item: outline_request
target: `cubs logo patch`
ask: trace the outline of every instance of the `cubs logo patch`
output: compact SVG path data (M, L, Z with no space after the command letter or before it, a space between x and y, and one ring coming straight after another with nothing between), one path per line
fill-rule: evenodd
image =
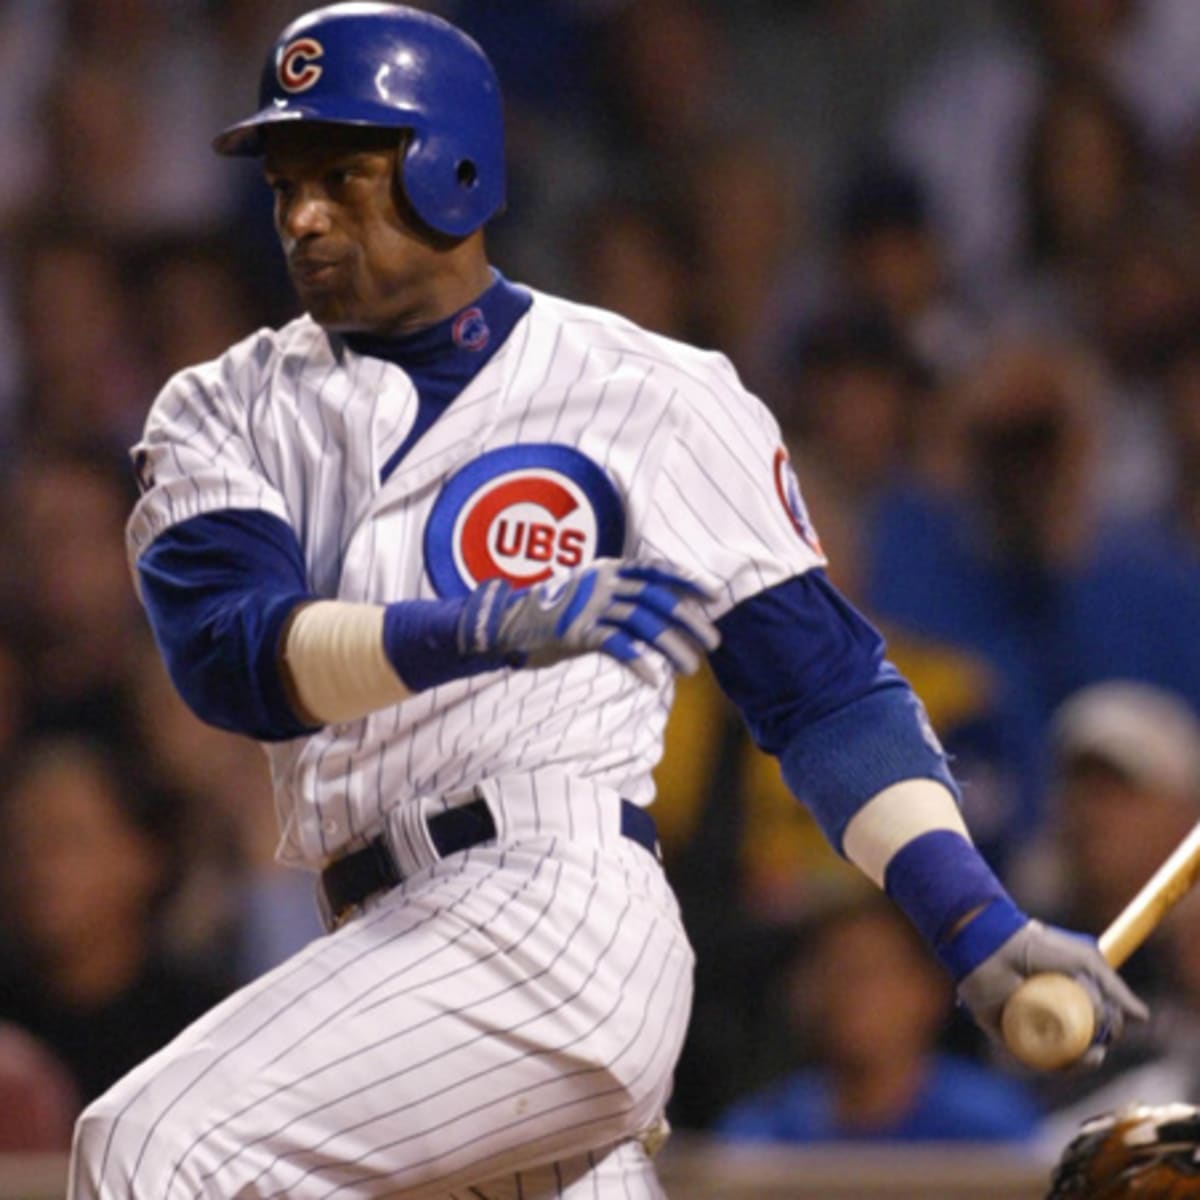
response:
M455 345L470 351L478 352L484 349L490 339L490 330L483 313L478 307L470 307L459 314L453 323L451 333Z
M277 79L283 89L292 93L306 91L316 83L324 70L315 62L324 55L324 47L315 38L303 37L289 43L280 56L277 71Z
M776 494L789 520L799 536L818 553L823 553L816 531L809 517L801 495L799 484L785 448L779 447L774 456L773 469Z
M438 594L445 598L465 595L486 579L503 578L515 587L531 586L597 558L620 555L625 537L624 507L612 481L596 463L574 448L549 442L503 447L483 454L450 477L436 500L424 533L425 567Z

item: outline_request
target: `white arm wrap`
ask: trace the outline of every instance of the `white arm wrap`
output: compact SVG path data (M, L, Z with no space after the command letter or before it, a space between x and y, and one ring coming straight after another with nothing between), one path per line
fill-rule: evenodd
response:
M970 837L956 800L946 787L932 779L913 778L892 785L878 793L852 817L844 832L842 846L846 856L882 889L887 865L898 850L920 835L935 830L949 830L962 835L969 842Z
M337 723L357 719L372 711L395 704L411 695L387 660L383 645L384 608L379 605L320 600L301 609L291 622L282 656L297 697L307 715L323 723Z

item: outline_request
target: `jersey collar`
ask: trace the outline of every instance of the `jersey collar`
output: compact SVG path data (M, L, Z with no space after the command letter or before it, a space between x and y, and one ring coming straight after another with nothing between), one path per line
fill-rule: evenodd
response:
M511 283L493 268L493 282L479 297L452 315L432 325L401 336L387 337L364 333L344 334L345 343L357 353L387 359L411 374L434 369L440 378L457 377L460 386L474 376L504 342L533 301L529 292Z

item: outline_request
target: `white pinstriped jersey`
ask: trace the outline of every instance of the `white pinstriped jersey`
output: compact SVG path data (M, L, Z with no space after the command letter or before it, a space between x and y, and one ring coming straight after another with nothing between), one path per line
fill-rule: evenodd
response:
M278 331L261 330L210 364L184 371L169 382L153 407L138 455L148 487L128 523L128 546L133 562L163 529L199 514L227 508L263 509L291 524L303 550L311 590L322 598L379 602L435 597L494 568L518 578L604 553L664 559L717 590L714 618L750 595L822 562L770 412L743 389L727 359L646 332L618 316L534 291L532 306L497 352L384 479L382 470L416 419L417 391L400 366L355 352L304 316ZM384 811L422 796L458 791L490 776L524 774L545 768L611 788L638 803L649 802L673 685L664 664L655 690L605 655L589 655L542 671L496 671L440 686L360 720L268 747L284 836L280 857L317 868L335 852L379 830Z

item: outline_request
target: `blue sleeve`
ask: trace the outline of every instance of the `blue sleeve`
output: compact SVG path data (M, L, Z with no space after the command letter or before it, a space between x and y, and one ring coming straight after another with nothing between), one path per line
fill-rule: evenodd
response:
M314 730L297 716L286 694L278 660L279 643L287 618L298 603L311 599L300 545L289 525L273 515L255 510L224 510L193 517L161 533L140 557L137 567L143 602L156 640L174 685L192 710L209 724L265 741L286 740Z
M802 727L868 692L884 669L884 640L871 624L830 584L823 571L814 569L752 596L725 614L717 623L722 641L709 659L719 684L742 714L756 743L768 754L779 755Z
M886 659L884 641L876 629L831 585L822 571L812 570L747 599L718 621L723 641L710 660L719 683L739 709L759 747L778 757L788 787L812 812L831 844L840 850L843 831L855 812L886 786L912 777L934 778L959 795L943 751L912 688Z

